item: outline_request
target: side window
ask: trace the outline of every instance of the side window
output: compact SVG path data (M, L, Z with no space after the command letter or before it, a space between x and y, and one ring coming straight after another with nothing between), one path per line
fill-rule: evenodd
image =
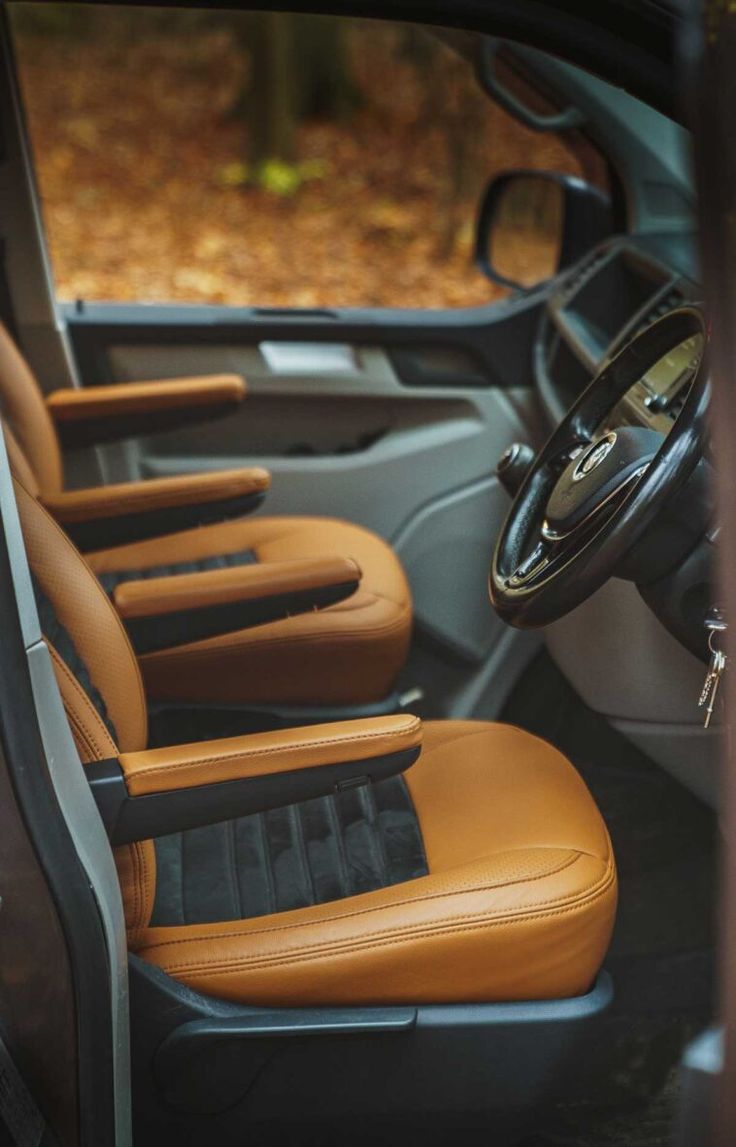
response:
M457 36L404 24L271 12L249 13L30 3L11 6L16 55L57 295L63 300L208 303L286 308L383 307L444 308L484 304L507 293L476 270L472 257L476 210L490 176L512 167L548 168L605 180L605 166L596 154L554 134L541 136L519 124L483 93Z

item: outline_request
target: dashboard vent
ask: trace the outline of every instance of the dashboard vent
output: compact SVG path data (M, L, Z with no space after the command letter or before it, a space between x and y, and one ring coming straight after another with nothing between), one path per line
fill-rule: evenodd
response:
M637 335L654 321L680 306L684 303L685 299L684 293L677 287L673 287L658 301L652 309L647 312L637 329Z
M582 286L596 271L602 262L609 258L611 251L607 248L596 250L579 264L565 284L559 297L562 305L575 295Z

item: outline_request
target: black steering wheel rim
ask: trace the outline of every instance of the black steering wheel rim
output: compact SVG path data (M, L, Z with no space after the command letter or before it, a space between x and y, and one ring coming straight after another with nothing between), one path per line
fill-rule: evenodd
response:
M497 540L490 569L489 592L494 609L507 623L524 628L541 627L564 616L602 586L614 573L638 539L643 535L669 500L686 484L703 454L709 393L706 346L707 334L703 313L697 306L686 306L673 310L634 336L602 369L568 411L534 461L513 502ZM607 519L599 520L566 551L562 547L553 560L541 556L537 572L519 579L517 575L543 538L544 513L556 483L567 464L572 464L576 444L592 444L595 433L626 392L663 356L693 335L702 334L705 348L682 409L661 445Z

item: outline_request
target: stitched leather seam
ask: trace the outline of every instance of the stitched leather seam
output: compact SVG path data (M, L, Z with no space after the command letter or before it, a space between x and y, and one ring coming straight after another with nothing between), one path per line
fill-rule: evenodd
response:
M55 531L63 548L67 552L74 549L77 562L90 574L94 581L95 587L105 604L103 608L107 609L128 650L132 664L137 668L138 664L132 645L125 629L118 615L98 581L94 572L85 559L75 548L61 527L43 506L41 507L47 519L49 527ZM147 704L140 672L136 672L139 701L144 718L144 739L147 739L146 721ZM26 495L36 506L41 504L28 491L21 481L15 476L15 480Z
M72 707L71 702L67 702L62 695L62 701L65 712L78 741L84 749L84 755L94 758L102 756L96 744L92 735L85 726L81 718ZM52 646L47 644L54 664L64 671L72 684L78 684L69 671L65 663L56 653Z
M148 895L150 882L149 877L148 866L146 858L146 848L144 842L138 842L142 875L142 895L140 913L140 927L139 931L141 936L149 921L150 917L149 895Z
M62 521L70 522L94 520L98 517L113 517L139 511L171 508L193 504L205 504L211 501L221 501L268 489L266 480L252 480L247 482L232 482L219 486L195 487L177 491L170 490L148 493L144 496L130 492L126 494L116 494L106 500L101 497L82 504L83 513L79 514L77 507L51 502L51 509L58 513Z
M152 565L161 564L161 548L164 542L169 542L173 539L188 538L194 543L202 539L207 540L213 527L204 525L179 531L167 537L152 539L157 544L152 547L146 541L134 543L124 543L116 546L104 548L86 555L89 560L102 563L104 567L99 571L104 573L126 569L144 569ZM252 549L258 555L255 545L244 540L240 533L227 544L210 541L210 545L194 546L194 552L187 550L186 544L180 551L177 547L164 551L165 563L196 562L212 556L214 551L221 556L227 556L240 552L243 548ZM219 531L221 524L216 524L214 528ZM227 524L236 525L243 523L235 522ZM119 556L124 551L127 557Z
M190 583L182 587L180 578L203 578L201 573L162 575L160 580L171 580L178 582L157 595L150 580L143 579L121 583L128 588L121 594L115 594L116 608L124 610L130 607L130 596L134 607L142 598L151 615L164 611L188 611L222 605L246 603L261 598L266 598L280 592L289 592L265 581L254 586L252 596L243 596L242 584L231 586L217 587L212 591L211 585L195 585L193 590ZM345 579L358 577L358 570L345 570ZM296 587L300 590L321 589L320 585ZM130 587L145 586L145 591L131 591ZM208 576L212 571L204 571L204 576ZM144 613L138 616L148 616Z
M421 729L421 721L416 719L405 727L391 734L385 731L346 736L345 738L330 738L305 742L287 746L276 746L264 749L237 751L231 753L177 763L135 768L129 774L131 780L160 773L170 774L177 771L201 767L224 762L234 762L241 761L245 763L265 757L274 756L286 756L306 750L317 749L323 747L345 747L348 751L351 746L361 742L379 739L400 739ZM388 748L388 752L399 750Z
M120 414L146 414L150 412L185 409L190 406L209 406L223 400L245 397L243 389L232 384L219 383L200 388L179 386L176 382L168 383L149 389L137 389L140 384L131 384L125 387L115 386L115 391L124 390L122 394L103 395L74 391L67 397L54 399L53 394L48 396L46 405L55 420L64 422L67 417L74 422L89 417L113 417Z
M244 647L258 649L265 647L291 646L299 644L344 643L348 641L370 643L380 638L387 637L403 632L405 628L405 616L410 613L409 607L401 607L402 613L398 621L385 626L372 628L368 634L365 630L348 630L342 629L325 633L299 634L254 642L234 641L223 642L214 647L200 648L196 642L172 650L143 655L142 661L160 664L170 661L176 661L185 656L188 660L196 659L201 661L217 659L225 652L240 652ZM252 630L242 630L242 634L247 636L251 634ZM339 611L333 611L332 616L337 616ZM326 610L320 613L330 612Z
M321 958L325 953L329 956L349 955L366 947L373 949L392 946L426 937L447 936L502 926L556 918L578 912L588 908L607 893L615 882L613 872L608 882L595 893L570 905L544 912L522 913L500 918L478 914L474 916L450 918L447 922L451 927L438 927L434 925L420 929L408 929L381 940L364 937L341 944L290 953L273 953L259 961L232 960L226 963L216 961L187 963L167 966L167 971L174 976L183 973L190 975L203 973L211 977L230 975L253 968L260 969L290 965ZM273 959L274 954L285 959Z
M140 898L138 914L138 931L142 933L146 920L147 884L147 871L145 859L145 850L140 841L136 842L138 846L138 857L140 881Z
M338 527L341 533L345 534L345 525L349 526L350 533L363 535L368 534L372 540L386 544L379 536L369 529L346 522L342 519L332 517L304 518L296 517L286 519L286 524L276 518L269 518L265 519L272 528L261 541L262 546L272 546L287 541L292 541L295 536L305 533L312 537L314 530L318 530L326 525ZM273 528L278 524L280 529Z
M128 887L132 886L132 906L127 900L121 878L120 882L123 895L126 930L131 944L138 929L135 922L140 918L139 905L139 889L136 857L137 843L126 846L130 858L131 874L131 879L128 883Z
M135 917L135 928L136 932L140 931L142 927L143 915L143 907L145 898L144 885L144 880L142 868L142 859L140 842L135 842L135 865L137 881L137 895Z
M70 721L86 748L93 758L100 759L104 756L93 735L85 724L83 719L72 706L71 702L64 702L64 708Z
M84 720L81 714L71 709L66 703L64 707L69 717L73 721L79 732L83 734L86 745L92 751L92 755L98 759L104 758L105 753L97 741L96 737ZM91 703L81 686L65 662L51 646L47 644L54 662L63 672L67 681L73 688L78 699L84 707L92 708ZM109 737L109 745L114 753L117 751L113 741Z
M134 889L133 917L132 930L134 934L138 932L140 928L141 916L141 879L138 846L137 841L132 852L133 883Z
M497 723L483 723L485 727L466 732L452 738L444 739L439 743L426 749L424 754L425 758L434 753L445 750L450 746L475 737L487 736L493 728L495 735L501 735L509 729L522 733L526 737L532 738L539 743L543 744L547 750L554 747L547 744L525 730L521 730L516 726ZM554 751L562 758L558 750Z
M210 389L205 393L198 393L194 390L183 390L168 394L162 390L148 394L136 393L110 397L95 395L86 396L83 390L80 398L76 400L76 392L70 398L47 402L47 406L55 421L77 423L86 419L100 417L111 418L119 415L140 414L172 410L177 411L183 408L207 406L236 397L235 387L219 387Z
M343 627L334 633L298 634L293 637L277 638L267 644L288 643L299 641L311 641L323 639L332 641L337 638L357 638L366 637L365 629L347 629ZM411 614L411 607L388 602L400 611L399 619L393 618L383 625L373 627L369 635L369 639L375 635L386 635L404 629L406 616ZM330 608L320 612L320 616L329 612L333 616L340 611ZM224 642L215 649L218 652L231 646ZM232 646L237 649L243 642L233 642ZM240 632L247 634L251 632L247 629ZM280 622L273 622L267 624L276 625ZM308 615L293 615L297 616L310 616ZM211 650L204 650L205 654ZM352 615L355 611L350 611ZM381 599L387 601L390 599Z
M370 604L381 601L401 609L410 608L411 603L408 597L397 598L389 595L384 588L379 589L368 582L371 578L371 570L367 576L358 558L354 558L361 570L362 575L360 586L356 593L360 592L372 595L373 600ZM345 601L335 603L325 608L332 612L337 611L344 612L344 606L352 599L345 599Z
M444 750L451 745L455 745L470 738L487 735L490 731L489 726L495 730L505 731L510 729L521 734L526 738L531 739L547 750L552 748L560 759L570 765L562 753L539 737L516 725L490 722L485 724L483 729L472 730L450 739L445 739L439 744L422 747L422 760L426 761L429 756ZM610 864L612 855L612 844L605 824L603 824L606 842L605 856L601 857L597 853L587 852L580 850L583 854ZM583 781L583 786L587 790ZM409 786L411 791L411 782Z
M350 614L358 614L383 602L388 602L390 606L399 604L377 593L372 589L367 589L361 583L357 590L350 596L325 608L324 612L331 612L339 611L341 615Z
M96 759L99 755L95 746L91 744L84 729L78 721L74 712L70 705L64 702L64 710L71 726L73 736L76 742L78 751L80 751L80 756Z
M331 925L335 923L417 903L445 899L469 893L487 892L528 883L554 875L572 866L582 854L575 852L556 868L551 869L540 875L502 883L477 885L462 890L454 889L440 893L433 893L422 896L411 897L385 904L313 920L243 932L231 929L201 937L192 937L184 941L178 940L162 941L151 946L149 950L179 945L183 942L192 943L203 941L208 942L246 937L250 939L266 935L289 932L310 927Z
M423 754L425 758L429 755L444 750L449 746L474 737L485 736L492 732L496 735L502 735L510 730L521 735L528 740L532 740L547 751L552 749L558 757L565 761L567 760L560 751L541 738L517 725L498 722L482 722L483 728L470 730L454 737L444 739L439 743L426 749Z

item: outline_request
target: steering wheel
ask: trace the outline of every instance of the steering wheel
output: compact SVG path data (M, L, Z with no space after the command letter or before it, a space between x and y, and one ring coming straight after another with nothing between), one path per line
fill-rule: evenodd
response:
M703 316L697 308L686 306L668 313L634 336L598 374L578 398L534 460L516 496L497 540L488 581L491 600L496 612L508 623L523 628L544 626L570 612L613 576L637 541L642 538L666 503L685 485L703 455L709 386L706 359L706 330ZM667 435L642 426L610 426L611 416L625 394L668 354L695 335L701 335L699 358L682 408Z

